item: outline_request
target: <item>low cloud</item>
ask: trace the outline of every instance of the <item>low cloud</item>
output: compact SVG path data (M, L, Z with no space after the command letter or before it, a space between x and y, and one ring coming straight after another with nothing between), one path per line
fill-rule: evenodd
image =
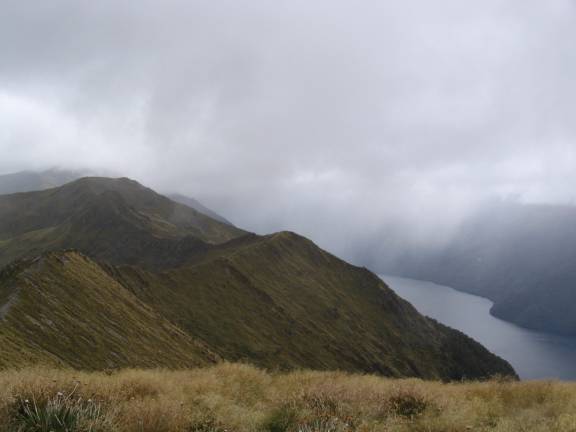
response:
M178 191L198 197L242 226L262 233L286 228L299 231L340 253L356 239L380 234L384 226L407 222L417 237L446 236L461 216L490 196L513 196L529 202L571 202L574 198L576 121L576 58L572 44L576 37L576 6L570 0L402 1L248 1L102 1L94 2L1 0L0 31L0 172L55 166L113 171L136 178L160 190Z

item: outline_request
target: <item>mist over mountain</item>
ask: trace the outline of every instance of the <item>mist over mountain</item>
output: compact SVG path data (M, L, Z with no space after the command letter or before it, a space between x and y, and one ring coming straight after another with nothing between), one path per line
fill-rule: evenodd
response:
M192 208L218 221L229 225L233 225L231 222L222 216L210 209L205 206L196 199L179 194L169 194L168 196L173 200L180 203Z
M53 169L42 171L25 171L0 175L0 195L23 192L37 191L57 187L87 175L87 171L77 171Z
M378 245L374 242L364 250L363 260L374 269L384 273L396 274L436 282L492 299L495 303L490 313L498 317L529 328L576 336L576 321L572 306L576 298L576 207L563 205L537 205L495 201L487 205L464 221L453 236L440 243L416 244L397 234Z
M374 0L317 2L252 0L247 8L233 1L100 1L96 5L58 0L40 8L27 2L5 1L0 22L0 48L5 57L0 72L0 173L43 169L56 165L68 169L106 169L131 177L158 190L191 196L246 229L260 234L287 229L302 233L338 255L346 254L353 239L376 236L383 227L408 221L419 237L446 237L471 209L488 197L518 195L527 202L566 203L574 199L575 159L576 64L572 57L576 10L573 0L489 0L463 4L457 0L385 2Z

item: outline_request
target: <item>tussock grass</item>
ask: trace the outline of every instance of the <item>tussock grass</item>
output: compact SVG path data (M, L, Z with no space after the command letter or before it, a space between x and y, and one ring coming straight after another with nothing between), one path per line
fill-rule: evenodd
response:
M402 380L334 372L299 371L287 373L269 373L247 365L225 363L213 367L180 371L154 370L123 370L115 372L80 372L68 370L38 369L0 371L0 432L82 431L87 432L229 432L237 431L308 432L388 431L394 432L529 431L533 432L576 431L576 384L553 382L518 382L502 380L445 384L438 382L409 379Z

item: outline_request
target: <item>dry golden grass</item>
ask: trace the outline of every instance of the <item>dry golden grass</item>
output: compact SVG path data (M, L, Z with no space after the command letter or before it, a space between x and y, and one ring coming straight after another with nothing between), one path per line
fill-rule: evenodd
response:
M420 431L424 432L495 431L576 431L576 384L553 382L515 382L494 380L489 382L444 384L413 379L397 380L365 375L356 375L337 372L314 372L268 373L247 365L223 364L209 368L181 371L147 370L127 370L111 373L88 373L65 370L30 369L0 372L0 432L43 430L24 423L21 406L27 400L41 409L50 401L67 399L79 406L98 406L99 415L82 420L70 430L87 431L147 432L302 431Z

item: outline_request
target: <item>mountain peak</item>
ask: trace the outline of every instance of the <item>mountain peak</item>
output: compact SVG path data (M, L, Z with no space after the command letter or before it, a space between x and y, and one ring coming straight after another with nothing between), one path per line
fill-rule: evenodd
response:
M198 248L203 249L203 245L224 243L247 233L242 230L215 220L184 205L175 202L128 178L85 177L59 187L40 191L0 196L0 237L3 246L0 252L0 266L21 257L50 250L75 248L101 260L122 264L131 264L142 258L151 266L182 261Z
M157 193L141 184L135 180L125 177L114 178L104 177L82 177L65 184L59 187L64 190L81 189L89 190L96 193L100 193L108 190L117 191L125 193L147 193L155 195L159 195Z
M70 189L98 191L106 190L127 191L146 190L152 193L156 193L136 181L126 177L115 178L95 176L88 170L66 170L54 168L43 171L23 171L10 174L0 175L0 195L37 191L55 188L71 183ZM210 218L227 225L234 226L231 222L193 198L179 194L168 194L168 198L195 210Z

